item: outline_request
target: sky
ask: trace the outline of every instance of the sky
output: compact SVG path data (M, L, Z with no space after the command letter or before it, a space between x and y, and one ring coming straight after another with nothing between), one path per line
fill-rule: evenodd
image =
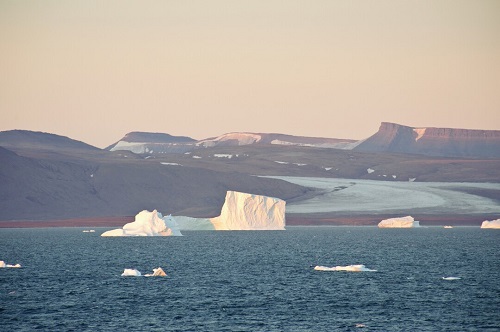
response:
M22 129L47 132L65 136L99 147L106 147L132 131L159 132L202 139L232 132L281 133L302 136L363 139L375 133L382 122L393 122L414 127L438 127L500 130L500 0L313 0L251 0L188 0L30 1L0 0L0 130Z

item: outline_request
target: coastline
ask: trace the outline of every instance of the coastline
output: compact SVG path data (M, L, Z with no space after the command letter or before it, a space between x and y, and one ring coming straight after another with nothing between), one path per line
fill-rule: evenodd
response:
M395 217L401 217L401 214L353 215L313 214L290 214L286 216L286 226L375 226L382 220ZM0 221L0 228L46 228L69 227L121 227L127 223L134 221L134 216L117 216L115 217L77 218L72 219L54 220L22 220ZM413 215L414 219L420 221L421 226L480 226L484 220L489 220L497 218L492 215L465 215Z

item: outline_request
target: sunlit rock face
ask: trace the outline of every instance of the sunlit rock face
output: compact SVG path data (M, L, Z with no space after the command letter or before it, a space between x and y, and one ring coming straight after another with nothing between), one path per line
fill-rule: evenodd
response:
M211 218L210 220L214 226L215 230L285 230L285 209L286 201L276 198L233 191L228 191L219 217Z
M100 236L106 237L111 236L183 236L179 230L175 221L172 216L163 217L161 213L157 212L157 210L151 211L144 210L135 216L135 221L124 225L122 229L116 229L105 232Z
M386 219L381 221L378 225L379 228L411 228L420 227L419 222L420 221L415 221L413 217L409 216L405 216L407 217L402 217Z
M371 152L390 152L420 154L435 156L466 157L475 157L500 158L500 130L481 130L446 128L437 128L425 127L417 128L386 122L382 122L378 132L355 146L353 150Z
M495 219L497 220L487 221L483 221L481 227L482 228L487 228L500 229L500 219Z

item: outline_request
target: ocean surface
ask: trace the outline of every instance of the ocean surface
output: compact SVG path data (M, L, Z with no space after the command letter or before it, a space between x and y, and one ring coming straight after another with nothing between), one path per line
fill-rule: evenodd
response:
M96 229L96 233L84 233L82 228L0 229L0 259L9 264L21 264L22 268L0 268L0 331L313 331L500 331L500 230L489 230L473 227L402 229L379 229L375 227L294 227L284 231L183 232L184 237L149 237L103 238L99 235L107 229ZM313 266L344 266L362 263L374 272L316 271ZM135 268L145 274L157 267L162 267L168 277L121 277L124 268ZM457 277L448 281L442 277Z

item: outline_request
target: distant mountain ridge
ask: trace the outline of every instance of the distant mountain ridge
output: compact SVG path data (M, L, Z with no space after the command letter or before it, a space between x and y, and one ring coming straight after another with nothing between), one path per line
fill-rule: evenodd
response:
M353 150L367 152L389 152L415 154L419 154L431 156L478 158L500 158L500 130L481 130L425 127L420 128L416 127L411 127L383 121L377 133L368 138L355 147Z
M261 145L265 144L303 146L327 148L349 149L357 140L345 139L310 137L296 136L283 134L269 133L260 133L238 132L229 133L218 136L197 141L188 137L179 137L166 134L152 133L141 133L133 132L127 134L116 143L105 149L112 151L127 150L140 154L147 153L153 154L158 153L185 153L200 148L205 148L223 146L239 146L256 144Z
M100 149L86 143L63 136L49 133L25 130L9 130L9 131L0 131L0 146L7 148L16 148L39 149L68 149L87 150L98 151Z
M39 220L117 216L131 216L144 209L158 209L166 212L195 217L215 216L220 210L226 191L231 190L281 198L288 202L299 201L321 193L268 176L284 176L356 179L387 181L434 182L500 182L500 161L498 139L498 131L477 131L431 128L416 128L387 123L383 123L378 133L363 141L293 136L282 134L232 133L199 141L186 137L179 137L158 133L131 132L109 150L101 149L67 137L47 133L18 130L0 132L0 220L31 219ZM425 156L415 149L415 142L434 149L434 153L449 154L450 147L446 142L452 142L461 154L460 158ZM470 191L470 193L500 201L500 189ZM490 151L487 158L476 157L478 151Z

